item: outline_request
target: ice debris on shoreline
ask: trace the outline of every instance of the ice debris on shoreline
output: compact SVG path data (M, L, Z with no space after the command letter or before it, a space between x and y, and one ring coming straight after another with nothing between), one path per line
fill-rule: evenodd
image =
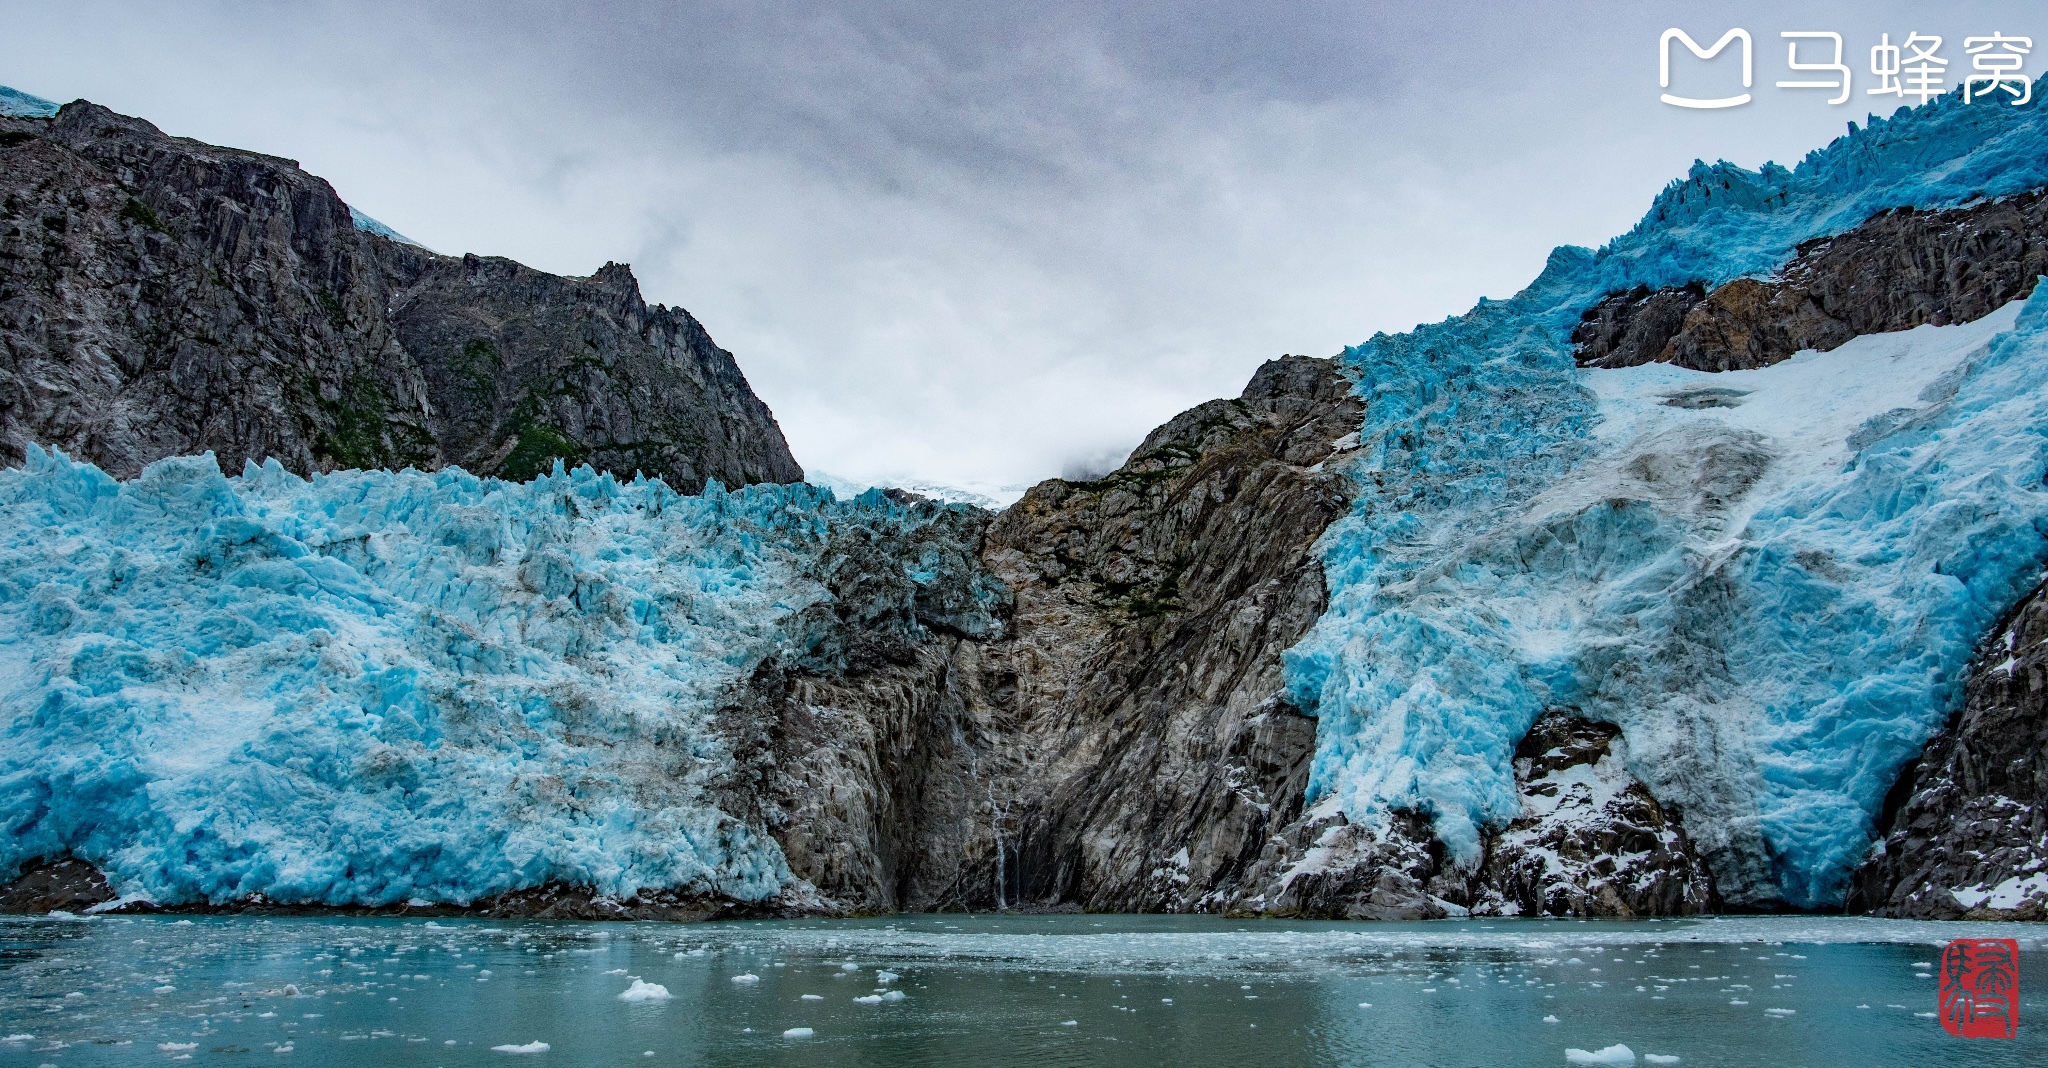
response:
M1481 828L1506 824L1519 809L1510 762L1517 742L1544 709L1567 706L1623 726L1632 769L1660 799L1681 806L1728 900L1818 906L1838 901L1886 788L1953 706L1974 642L2035 577L2047 555L2048 349L2043 309L2031 309L1982 352L1966 352L1902 412L1868 411L1821 467L1797 464L1805 414L1777 427L1664 423L1635 435L1610 432L1625 406L1600 393L1596 375L1659 376L1671 368L1585 373L1575 368L1567 339L1581 312L1609 292L1770 273L1805 239L1841 232L1890 207L1941 208L2048 186L2048 113L2040 107L1969 108L1953 95L1852 132L1791 169L1699 165L1660 195L1640 225L1602 249L1558 248L1537 281L1507 301L1484 300L1468 314L1345 350L1367 404L1351 510L1320 542L1330 607L1285 661L1291 699L1320 717L1311 799L1334 798L1352 820L1379 826L1397 809L1426 813L1458 862L1477 861ZM1788 458L1798 477L1771 471Z
M0 815L0 880L34 858L72 853L103 867L115 889L166 904L264 897L281 902L380 905L416 898L457 903L557 880L623 896L642 888L678 888L754 901L773 897L793 879L776 843L720 810L710 793L734 758L711 718L720 689L805 636L784 632L792 614L830 595L809 573L838 523L902 529L921 515L873 494L845 503L818 487L764 485L683 497L657 481L623 481L579 467L515 485L458 471L342 472L301 480L272 463L225 478L210 455L161 460L127 483L60 454L32 449L23 467L0 470Z

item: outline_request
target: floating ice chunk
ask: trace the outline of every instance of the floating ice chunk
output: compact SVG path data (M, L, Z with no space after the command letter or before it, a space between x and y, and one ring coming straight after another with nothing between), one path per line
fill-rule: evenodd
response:
M809 1027L792 1027L781 1033L784 1038L797 1039L808 1038L813 1037L814 1033L813 1029Z
M886 970L878 970L875 975L876 982L882 984L887 984L896 981L901 978L899 974Z
M535 1041L522 1045L504 1044L491 1047L492 1051L510 1054L537 1054L546 1052L551 1049L550 1044L540 1041Z
M27 1033L17 1033L0 1037L0 1042L15 1043L20 1043L32 1041L35 1035Z
M1074 1027L1078 1026L1078 1020L1068 1020L1062 1022L1060 1026L1067 1027Z
M859 966L855 963L850 961L840 965L840 971L850 973L859 971Z
M1368 1002L1360 1002L1357 1007L1364 1008L1371 1008L1372 1004Z
M875 1005L881 1003L883 999L880 995L871 994L853 998L854 1002L861 1004Z
M1644 1062L1650 1064L1667 1065L1680 1063L1681 1058L1676 1055L1652 1054L1647 1053L1641 1056Z
M1566 1060L1573 1064L1604 1065L1632 1065L1637 1061L1634 1053L1626 1044L1616 1044L1599 1050L1591 1051L1570 1047L1566 1051Z
M819 1001L824 1000L823 995L809 994L804 994L800 996L800 1000L809 1001Z
M288 1041L275 1048L273 1052L279 1054L288 1054L294 1051L294 1042Z
M617 996L620 1001L637 1002L667 1000L672 996L665 986L646 982L635 978L629 988Z
M159 1050L165 1052L187 1052L197 1049L197 1043L164 1042L156 1044Z
M731 977L731 982L738 984L754 984L760 981L759 976L752 973L745 973Z
M1559 1023L1559 1018L1554 1015L1547 1015L1542 1018L1542 1022L1553 1024Z
M906 995L903 991L892 989L881 995L882 999L889 1002L898 1002L906 999ZM1166 1000L1170 1003L1170 999Z
M1765 1014L1781 1017L1795 1015L1797 1010L1785 1008L1769 1008L1764 1010Z
M602 973L608 975L622 975L627 974L627 970L623 968L615 968Z

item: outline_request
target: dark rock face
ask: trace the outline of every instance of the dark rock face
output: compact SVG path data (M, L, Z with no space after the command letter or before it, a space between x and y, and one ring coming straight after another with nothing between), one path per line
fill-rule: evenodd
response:
M333 191L289 161L165 137L147 123L76 102L49 120L0 119L0 131L26 136L0 149L0 457L17 464L29 443L55 445L128 478L157 458L212 449L236 470L241 459L272 456L300 471L339 466L397 466L432 462L424 381L384 321L378 264Z
M1232 908L1274 915L1343 919L1433 919L1459 915L1621 917L1703 914L1718 907L1707 864L1674 819L1622 765L1619 729L1554 711L1539 720L1518 748L1515 767L1523 814L1505 827L1484 832L1482 859L1469 871L1454 865L1420 813L1398 814L1384 835L1347 822L1340 812L1319 807L1273 836Z
M1714 895L1708 868L1678 824L1622 765L1619 729L1555 713L1540 719L1517 749L1515 769L1524 814L1493 835L1470 892L1474 914L1635 917L1697 914L1713 911Z
M53 911L81 913L94 906L114 901L116 896L109 887L103 874L91 864L74 858L64 857L31 864L14 880L0 887L0 913L47 913Z
M1324 584L1312 544L1346 506L1344 481L1322 465L1354 445L1362 411L1346 376L1330 361L1288 357L1264 364L1240 397L1197 406L1152 433L1122 468L1093 483L1043 483L1005 513L990 531L986 557L1017 593L1016 634L995 656L1015 682L1010 707L1015 723L994 797L1001 810L1004 895L1012 901L1073 903L1089 909L1192 911L1237 881L1261 852L1267 835L1299 811L1315 725L1281 701L1280 653L1298 641L1325 607ZM987 903L996 875L987 863L980 898Z
M997 727L979 689L985 647L1005 635L1012 596L977 558L991 514L970 507L918 500L909 504L909 529L851 525L834 531L818 577L833 594L831 602L812 606L796 622L790 654L764 662L718 713L738 763L732 782L722 791L723 807L774 834L791 866L836 909L869 913L931 906L956 897L961 845L987 776L980 771L980 753L994 747Z
M1635 366L1664 359L1666 348L1684 324L1687 314L1706 297L1703 285L1696 284L1652 290L1645 286L1608 296L1585 313L1570 337L1579 365L1608 368Z
M428 421L444 463L520 481L546 471L555 457L622 474L658 475L680 492L697 493L709 478L734 486L757 482L794 482L803 479L768 408L752 393L737 364L685 310L646 305L628 266L610 263L586 280L549 275L501 258L445 257L396 242L372 239L389 295L388 316L396 338L423 370L431 412Z
M1905 771L1888 799L1878 842L1853 880L1848 909L1907 919L2048 919L2048 587L2037 587L1987 642L1966 685L1964 708Z
M1883 213L1838 236L1807 242L1775 280L1739 279L1703 294L1699 286L1616 293L1590 308L1572 335L1575 357L1582 366L1621 367L1664 361L1707 372L1768 366L1806 348L1828 351L1859 335L1973 321L2012 300L2030 296L2037 276L2048 271L2048 192L2037 192L1961 209L1924 213L1909 208Z
M125 478L162 457L214 450L227 470L272 456L294 471L461 463L479 473L525 478L559 459L590 463L630 478L637 469L691 493L713 476L730 485L802 478L777 427L733 362L684 311L645 306L627 269L613 264L591 279L560 279L501 260L453 259L361 232L329 185L287 160L165 136L148 123L77 101L51 119L0 118L0 462L19 463L30 443L56 446Z

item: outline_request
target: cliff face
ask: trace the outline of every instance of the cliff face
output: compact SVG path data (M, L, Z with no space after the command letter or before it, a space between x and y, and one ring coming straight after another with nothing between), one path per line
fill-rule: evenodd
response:
M1850 910L1913 919L2048 919L2048 587L2037 587L1985 644L1967 683L1965 705L1901 777L1887 802L1880 840L1857 875L1849 901Z
M20 463L29 443L53 445L126 478L158 458L212 450L229 470L270 457L294 471L462 464L476 473L528 478L561 457L630 476L638 469L691 493L712 477L731 485L802 478L773 419L732 361L686 312L644 305L628 269L612 264L591 279L562 279L497 259L454 259L360 231L331 187L287 160L166 136L146 122L77 101L49 119L0 118L0 462Z
M1287 356L1264 365L1239 397L1199 405L1153 432L1120 469L1092 483L1043 482L983 530L963 518L917 547L867 544L838 555L836 609L815 609L816 652L764 665L720 717L745 739L764 801L758 818L775 831L793 870L839 906L865 910L1021 907L1413 919L1462 913L1602 915L1693 914L1710 906L1710 879L1681 829L1610 754L1614 729L1559 716L1532 734L1524 779L1527 815L1490 839L1490 862L1471 872L1449 866L1420 815L1389 839L1347 824L1341 813L1303 810L1317 723L1284 700L1281 658L1324 610L1324 580L1313 546L1346 503L1346 480L1330 469L1354 448L1362 405L1336 362ZM896 561L925 558L945 573L1000 579L1011 595L996 618L963 627L919 608ZM925 594L939 603L979 603L951 590L949 579Z
M372 238L386 291L388 320L398 342L421 367L431 408L427 422L444 462L518 481L546 470L554 457L629 476L640 470L684 492L694 492L713 477L730 486L803 480L770 410L751 391L732 354L718 347L688 311L645 304L628 266L609 263L588 279L553 276L501 258L444 257L410 245Z

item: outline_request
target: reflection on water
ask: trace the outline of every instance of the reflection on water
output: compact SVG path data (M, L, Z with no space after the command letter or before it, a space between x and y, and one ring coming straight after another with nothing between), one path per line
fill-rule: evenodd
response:
M1567 1048L1597 1050L1624 1043L1648 1065L2048 1065L2036 998L2023 1005L2019 1040L1962 1042L1939 1028L1929 964L1951 937L2021 937L2024 993L2048 976L2048 954L2034 928L1793 917L1621 923L1544 920L1376 924L1292 923L1190 917L942 915L869 920L676 925L249 918L0 921L0 1066L278 1061L302 1065L1174 1065L1565 1065Z

